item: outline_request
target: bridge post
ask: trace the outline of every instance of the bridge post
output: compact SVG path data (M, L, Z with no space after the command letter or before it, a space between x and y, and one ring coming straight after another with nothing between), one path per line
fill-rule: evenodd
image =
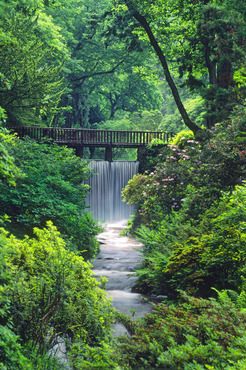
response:
M112 162L112 146L106 146L105 151L105 161Z
M89 147L90 155L90 159L94 159L93 158L95 150L95 147L91 146Z
M81 144L80 146L76 146L75 148L75 152L76 156L80 157L81 159L83 156L83 147Z
M139 148L138 146L137 153L137 161L140 161L138 162L142 161L143 157L144 156L146 152L145 153L145 148L144 146L140 146Z

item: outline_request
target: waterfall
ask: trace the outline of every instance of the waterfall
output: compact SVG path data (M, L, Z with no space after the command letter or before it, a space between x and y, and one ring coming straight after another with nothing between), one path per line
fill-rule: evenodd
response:
M134 211L134 207L127 205L123 200L121 194L122 190L133 176L138 173L138 169L139 163L135 161L115 161L111 162L103 161L91 161L90 166L97 175L92 176L87 183L92 187L88 194L87 203L90 207L89 209L97 220L102 221L116 221L130 218Z

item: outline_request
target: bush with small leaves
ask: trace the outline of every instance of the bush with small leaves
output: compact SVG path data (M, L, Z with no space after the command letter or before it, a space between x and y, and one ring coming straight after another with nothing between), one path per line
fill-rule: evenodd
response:
M26 237L22 240L18 240L13 235L9 236L2 228L0 246L5 256L5 264L11 274L8 283L8 288L4 294L9 303L7 316L13 324L14 334L19 335L23 343L31 343L41 351L52 348L61 336L69 343L79 336L81 340L89 345L95 345L109 336L111 332L111 323L113 319L112 307L105 292L99 288L99 282L92 276L90 264L86 263L83 258L65 249L65 243L52 223L48 221L47 228L34 230L34 238Z
M194 298L182 293L180 302L176 305L170 304L164 304L154 305L152 313L146 315L135 324L135 330L133 334L128 337L119 338L117 342L116 353L119 360L119 364L123 369L127 368L134 369L192 369L240 369L239 365L245 366L246 346L246 338L245 334L246 324L246 316L238 310L231 304L227 304L222 306L213 299L206 300Z
M22 237L26 234L32 236L33 227L45 227L46 222L50 220L56 225L70 250L76 251L88 259L94 257L98 250L98 244L95 237L100 230L97 223L86 210L85 200L88 189L88 186L82 182L90 176L90 170L87 162L75 156L72 150L64 147L60 147L56 145L37 143L29 138L24 141L17 139L11 141L7 151L15 158L15 163L24 175L22 178L17 179L15 187L9 187L8 184L2 184L0 195L0 215L7 214L11 219L11 223L6 224L5 228L18 237Z

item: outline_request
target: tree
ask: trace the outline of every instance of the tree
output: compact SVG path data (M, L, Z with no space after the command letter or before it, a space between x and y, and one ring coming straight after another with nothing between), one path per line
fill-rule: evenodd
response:
M133 61L129 61L128 69L126 65L121 68L118 73L116 73L102 85L95 92L95 96L102 95L102 106L104 107L106 119L114 119L117 112L124 112L133 113L137 111L157 109L161 109L162 97L160 92L154 81L142 78L139 74L133 71L134 66Z
M6 111L8 117L7 122L10 125L36 124L41 122L42 117L52 116L55 111L61 95L63 88L61 79L59 75L63 60L67 54L66 46L58 28L53 23L51 18L45 13L42 1L26 3L23 1L17 3L13 2L4 3L0 17L1 47L0 63L1 67L0 92L1 105Z
M72 14L68 9L69 16L63 32L70 29L70 39L68 45L72 57L66 62L63 73L68 85L68 89L62 97L61 105L65 109L54 119L57 125L84 127L90 127L95 123L114 118L116 112L130 112L143 109L160 109L161 97L156 81L151 79L147 80L145 75L138 70L149 58L149 51L139 50L139 41L135 46L131 31L122 39L120 30L125 30L125 18L121 19L115 27L110 0L98 3L83 1L81 3L81 8ZM56 23L61 25L62 13L53 9L52 15ZM74 9L76 0L70 1L70 7ZM64 3L64 12L68 5Z
M185 124L194 132L199 131L199 126L191 120L182 102L176 85L169 69L168 60L174 62L184 80L184 83L193 89L197 87L207 100L208 117L207 122L209 128L218 120L226 118L231 111L232 107L231 93L233 89L233 72L241 64L244 57L243 47L244 43L242 35L244 27L242 15L233 2L229 7L227 3L220 2L196 1L192 3L184 1L174 0L167 4L160 1L153 2L149 0L144 1L130 0L123 0L118 7L118 12L129 12L138 22L142 28L135 30L142 39L146 40L146 36L159 59L166 79L170 87L177 106ZM239 31L235 32L238 27Z

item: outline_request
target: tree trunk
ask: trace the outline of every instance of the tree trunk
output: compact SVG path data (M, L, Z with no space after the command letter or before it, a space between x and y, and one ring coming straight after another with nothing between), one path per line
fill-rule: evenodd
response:
M141 24L147 34L151 44L155 51L161 63L162 67L164 71L165 77L171 89L175 102L186 126L195 133L202 129L190 119L186 110L182 102L177 88L170 73L166 59L153 33L148 22L147 22L146 18L134 10L133 13L134 18ZM126 5L127 4L127 0L126 1Z

